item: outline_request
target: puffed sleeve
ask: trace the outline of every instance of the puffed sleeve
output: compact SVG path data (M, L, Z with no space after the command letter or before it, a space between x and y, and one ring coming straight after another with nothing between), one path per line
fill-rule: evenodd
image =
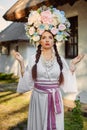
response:
M32 63L31 65L32 61L32 60L33 59L29 60L29 62L27 66L26 67L23 77L21 76L20 76L17 88L17 92L20 93L22 93L32 90L34 86L34 82L32 78L32 71L31 73L32 69Z
M61 87L65 93L69 92L74 93L72 92L77 92L77 85L75 71L72 75L72 72L71 72L69 67L64 58L62 56L61 59L63 63L63 71L64 79L64 83Z

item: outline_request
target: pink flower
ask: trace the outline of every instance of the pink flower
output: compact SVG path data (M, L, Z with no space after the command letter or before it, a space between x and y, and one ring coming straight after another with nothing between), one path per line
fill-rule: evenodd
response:
M66 26L63 24L59 24L59 30L62 31L66 29Z
M30 35L33 35L35 31L35 28L34 27L30 27L29 32Z
M51 30L52 34L55 35L57 34L58 30L57 28L53 27Z
M41 13L41 21L45 24L51 24L52 22L52 15L50 11L48 10L44 11Z

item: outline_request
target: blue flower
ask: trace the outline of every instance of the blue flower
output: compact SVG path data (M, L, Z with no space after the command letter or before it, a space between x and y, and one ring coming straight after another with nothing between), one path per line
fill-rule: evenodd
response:
M41 29L45 29L45 27L42 23L39 27Z
M36 32L35 31L34 36L38 36L38 33Z
M55 14L59 15L60 13L60 11L55 8L53 8L53 10L55 13Z
M49 25L49 29L51 30L53 26L54 25Z
M62 15L66 16L65 15L65 12L64 11L60 11Z
M59 31L58 32L57 34L59 35L63 35L63 32Z

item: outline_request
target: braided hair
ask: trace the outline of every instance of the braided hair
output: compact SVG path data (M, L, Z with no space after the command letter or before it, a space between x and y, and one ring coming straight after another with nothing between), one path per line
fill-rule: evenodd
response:
M62 72L63 66L61 59L58 52L56 44L53 45L55 46L53 46L55 51L55 55L57 59L57 61L60 67L60 73L59 80L59 84L62 84L64 81L64 77ZM32 68L32 77L35 81L37 77L37 64L39 60L41 53L41 45L38 45L36 56L35 64Z
M56 44L53 45L55 46L53 46L55 51L55 55L58 63L60 67L60 74L58 82L59 82L59 85L64 83L64 77L62 72L63 66L61 59L58 52ZM39 60L41 53L41 45L39 44L37 49L36 56L35 64L32 68L32 77L35 81L37 78L37 64ZM53 35L51 32L47 31L50 33ZM55 40L54 42L56 42ZM53 36L53 37L54 37L55 36Z
M32 77L35 81L37 77L37 64L39 60L41 53L41 45L38 45L37 52L36 53L36 57L35 64L32 68Z
M55 55L58 63L60 67L60 72L59 81L59 85L64 83L64 77L62 72L63 66L61 59L61 57L59 55L56 44L53 45L55 46L53 46L55 51Z

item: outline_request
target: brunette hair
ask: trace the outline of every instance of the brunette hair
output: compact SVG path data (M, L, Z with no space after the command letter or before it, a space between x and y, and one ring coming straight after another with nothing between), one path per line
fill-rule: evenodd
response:
M64 77L62 72L63 66L63 64L60 56L59 55L56 44L56 42L53 47L54 47L55 53L56 58L58 63L60 67L60 72L59 81L59 85L64 83Z
M60 67L60 74L58 82L59 82L59 85L64 83L64 77L62 72L63 66L61 58L59 55L56 44L56 42L53 47L54 47L55 53L56 58L58 63ZM36 53L36 57L35 64L32 68L32 77L35 81L37 78L37 64L39 60L41 53L41 45L38 45L37 52Z
M36 53L36 57L35 64L32 68L32 77L35 81L37 78L37 64L39 60L41 53L41 45L38 45L37 52Z

